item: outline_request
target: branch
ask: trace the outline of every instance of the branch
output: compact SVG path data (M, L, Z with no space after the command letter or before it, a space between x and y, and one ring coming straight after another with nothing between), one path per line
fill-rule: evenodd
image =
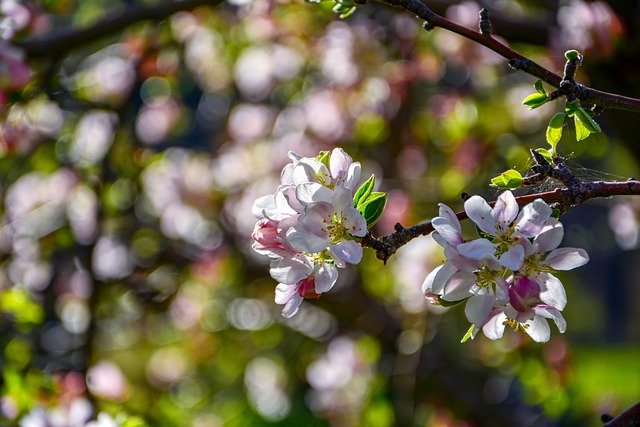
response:
M602 427L640 427L640 403L637 403L615 418L608 415L602 415L602 421L606 423Z
M30 59L41 58L60 57L65 53L84 45L117 33L140 21L151 20L162 20L179 11L190 10L202 5L218 6L223 0L170 0L150 6L145 5L125 6L109 13L90 27L78 29L72 28L56 29L49 33L21 41L16 41L15 45L24 50Z
M515 69L523 71L538 78L554 87L559 88L563 78L530 59L513 50L493 37L489 32L479 32L460 25L435 13L419 0L377 0L384 3L402 8L413 13L420 19L424 21L424 29L429 30L439 27L448 30L486 47L508 60L508 65ZM612 108L640 112L640 99L632 98L596 90L578 84L576 97L582 101L596 105L601 108Z
M551 205L562 213L590 199L626 195L640 195L640 181L633 179L622 182L607 182L603 181L587 182L582 182L576 179L565 166L561 159L557 160L553 166L545 167L548 163L532 152L536 161L541 163L534 167L536 175L552 177L568 186L547 192L537 193L516 197L517 205L522 206L532 203L535 199L541 199ZM363 239L362 246L370 247L376 250L376 256L385 262L401 247L415 238L431 233L434 229L430 221L407 228L398 223L395 227L395 232L379 238L374 237L370 232ZM464 210L455 214L460 221L469 218ZM489 203L492 207L496 202Z

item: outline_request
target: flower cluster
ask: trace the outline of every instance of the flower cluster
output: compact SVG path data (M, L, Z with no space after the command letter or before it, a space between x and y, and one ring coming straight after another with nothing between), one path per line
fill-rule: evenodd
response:
M480 328L489 339L498 339L502 337L506 326L525 331L537 342L547 342L550 336L550 329L546 319L553 319L561 333L566 330L566 322L561 313L567 302L564 288L560 280L553 274L557 271L570 270L588 263L588 255L583 249L571 248L558 248L563 238L564 232L562 224L552 216L552 208L540 198L520 209L514 196L509 190L500 195L493 208L479 196L470 197L464 204L466 214L476 225L480 232L481 238L465 242L459 220L450 208L441 203L439 215L431 221L435 231L432 236L444 249L446 262L432 271L423 282L423 292L431 302L449 306L466 300L465 315L472 325L463 341L474 336Z
M275 302L284 305L283 315L288 318L297 312L304 298L315 298L334 287L338 277L338 268L345 268L347 263L358 264L363 256L363 249L358 240L366 235L368 229L379 217L386 201L386 194L373 191L373 176L357 190L362 166L338 147L330 152L322 152L317 158L306 158L290 152L291 163L285 166L281 175L281 183L275 194L259 198L254 204L253 212L259 219L252 234L254 251L271 257L270 274L277 282Z

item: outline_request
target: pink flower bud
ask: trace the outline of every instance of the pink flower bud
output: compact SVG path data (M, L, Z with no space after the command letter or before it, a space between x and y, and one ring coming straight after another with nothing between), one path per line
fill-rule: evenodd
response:
M253 231L252 237L255 242L254 249L262 250L279 249L284 249L281 238L279 238L278 226L279 222L266 218L258 220Z
M515 278L513 285L509 289L509 301L513 307L519 312L526 312L532 309L541 303L540 295L541 291L540 285L535 281L525 276L519 276Z

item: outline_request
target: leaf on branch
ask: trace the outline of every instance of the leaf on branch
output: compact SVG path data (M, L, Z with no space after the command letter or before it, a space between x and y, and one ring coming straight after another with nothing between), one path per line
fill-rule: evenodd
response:
M547 95L546 91L544 89L542 81L539 79L534 83L534 87L539 94L542 94Z
M492 177L490 186L498 188L510 189L514 189L520 187L524 181L522 175L516 170L511 169L506 171L500 175L493 178Z
M565 111L569 117L573 116L576 130L576 137L578 141L584 140L592 133L602 132L598 123L593 120L592 112L585 110L580 104L579 99L566 103Z
M558 154L556 149L557 145L561 139L562 135L565 117L565 113L556 113L550 121L546 131L546 136L547 142L551 145L552 149L552 154Z
M541 155L547 162L547 163L552 164L553 162L553 155L547 150L543 148L539 148L535 150L537 151L537 153Z
M388 199L388 194L381 192L372 192L365 201L360 203L357 209L362 215L364 217L367 224L367 228L371 228L381 217Z
M574 116L574 120L576 133L576 137L577 141L581 141L587 138L591 134L590 130L586 127L582 121L578 119L578 115Z
M367 200L373 189L375 184L375 179L374 175L370 175L372 176L360 186L354 195L354 207L358 208L361 203Z
M528 96L523 100L522 104L528 106L530 110L537 108L543 105L550 100L549 96L545 93L533 93Z
M473 333L475 328L475 324L472 324L466 333L463 337L461 341L461 343L463 343L467 341L471 338L473 337Z

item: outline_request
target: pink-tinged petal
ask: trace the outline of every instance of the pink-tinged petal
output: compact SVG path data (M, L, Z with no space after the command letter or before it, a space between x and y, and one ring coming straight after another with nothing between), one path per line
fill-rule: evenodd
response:
M332 204L325 202L317 202L306 205L304 214L299 218L299 222L303 224L311 231L320 235L327 234L327 226L332 224L335 213Z
M538 276L541 287L540 300L546 304L559 310L563 310L566 306L567 300L566 292L560 280L550 273L543 272Z
M347 208L342 211L342 223L345 228L350 235L360 237L364 237L367 233L367 225L365 219L356 208Z
M252 213L256 218L261 219L267 217L267 212L275 210L274 194L270 194L272 195L263 196L256 199L252 206Z
M535 251L541 253L549 252L557 248L562 241L564 235L563 224L554 218L550 218L543 228L540 234L535 237L534 241Z
M304 299L303 297L296 293L285 305L282 311L282 317L289 318L295 315L298 311Z
M477 239L475 240L461 244L456 247L458 251L462 256L477 260L488 258L493 258L496 250L496 246L487 239Z
M492 215L495 222L502 230L506 230L516 217L518 215L519 207L511 191L505 191L500 195L495 204Z
M537 316L535 317L541 316L545 318L552 319L556 325L560 333L565 333L567 325L566 321L560 312L560 311L552 307L546 306L541 306L534 309Z
M337 281L338 277L338 269L333 265L323 262L318 270L315 275L315 289L316 293L320 294L329 291L334 286Z
M539 343L547 342L550 337L550 330L549 326L547 322L543 317L536 316L531 320L527 322L528 327L524 328L528 335L530 335L533 340Z
M300 214L304 212L304 205L297 199L296 192L296 188L293 186L281 186L276 193L275 198L276 207L282 212L286 215L291 215Z
M324 202L331 203L333 196L333 191L326 187L325 187L318 183L312 182L308 183L300 184L296 186L296 199L303 205L305 205L316 202Z
M519 276L514 279L512 286L509 289L509 301L512 307L520 313L527 313L541 302L540 298L541 288L540 284L536 281L526 276Z
M281 283L276 286L275 293L275 303L280 305L285 304L296 294L298 294L298 285L290 285Z
M457 273L458 269L454 265L449 262L445 262L442 266L442 268L438 270L434 278L432 291L437 294L442 295L445 287L453 275Z
M438 273L444 266L444 264L433 269L427 276L423 282L422 287L422 291L425 295L427 294L431 294L436 293L433 289L434 282L435 278Z
M363 254L363 249L361 245L354 241L350 240L346 240L339 243L335 245L331 245L331 252L341 259L349 263L353 264L357 264L361 261Z
M538 199L533 202L525 206L516 220L515 230L517 231L525 237L530 238L536 237L542 230L545 224L549 219L551 217L552 211L551 207L541 199Z
M431 235L435 242L442 247L446 248L449 244L440 234L434 231Z
M294 165L304 157L292 151L288 151L287 155L292 161Z
M351 192L347 188L340 186L336 186L333 192L331 203L334 208L334 212L338 213L348 208L353 208L353 196Z
M455 266L458 270L468 272L474 272L482 267L482 263L481 261L463 256L454 248L448 244L444 251L445 257L447 261Z
M487 338L494 340L500 339L503 336L505 327L504 323L507 318L506 314L500 310L494 310L489 316L488 320L482 328L483 332Z
M330 243L327 237L322 235L319 235L309 230L304 224L298 224L289 228L289 229L286 233L286 240L291 247L298 251L312 253L320 252L328 247Z
M509 298L508 289L509 291L507 280L502 277L495 277L495 295L496 303L500 306L504 306L509 302Z
M446 242L456 245L464 242L462 235L459 229L458 229L446 219L442 217L434 217L431 222L434 228Z
M294 164L293 163L289 163L282 169L281 174L281 184L283 185L287 185L294 186L293 175Z
M472 296L470 291L476 281L476 277L474 273L456 272L449 280L445 287L442 299L453 302L463 300Z
M482 231L491 235L496 235L496 222L493 217L492 213L492 209L486 201L481 196L473 196L467 200L464 205L464 209L468 216Z
M441 217L448 221L461 235L462 231L460 223L454 211L445 204L439 203L439 217Z
M347 177L343 185L353 193L355 192L357 188L360 181L361 175L361 165L359 162L355 162L350 165L347 173Z
M500 256L499 260L500 264L510 270L515 271L519 270L522 266L524 262L525 251L522 245L517 244L517 245L509 247L509 249L505 253Z
M313 271L313 265L305 255L298 254L289 258L285 258L273 262L270 272L272 278L277 281L288 285L292 285L309 276Z
M551 252L543 262L556 270L564 271L571 270L586 264L589 260L589 256L585 250L578 248L560 248Z
M331 174L334 179L341 179L343 182L346 177L349 167L353 162L353 159L341 148L335 148L331 153L329 162Z
M465 307L465 314L470 323L481 327L486 321L495 303L495 297L490 294L484 294L482 295L473 295L468 301Z

